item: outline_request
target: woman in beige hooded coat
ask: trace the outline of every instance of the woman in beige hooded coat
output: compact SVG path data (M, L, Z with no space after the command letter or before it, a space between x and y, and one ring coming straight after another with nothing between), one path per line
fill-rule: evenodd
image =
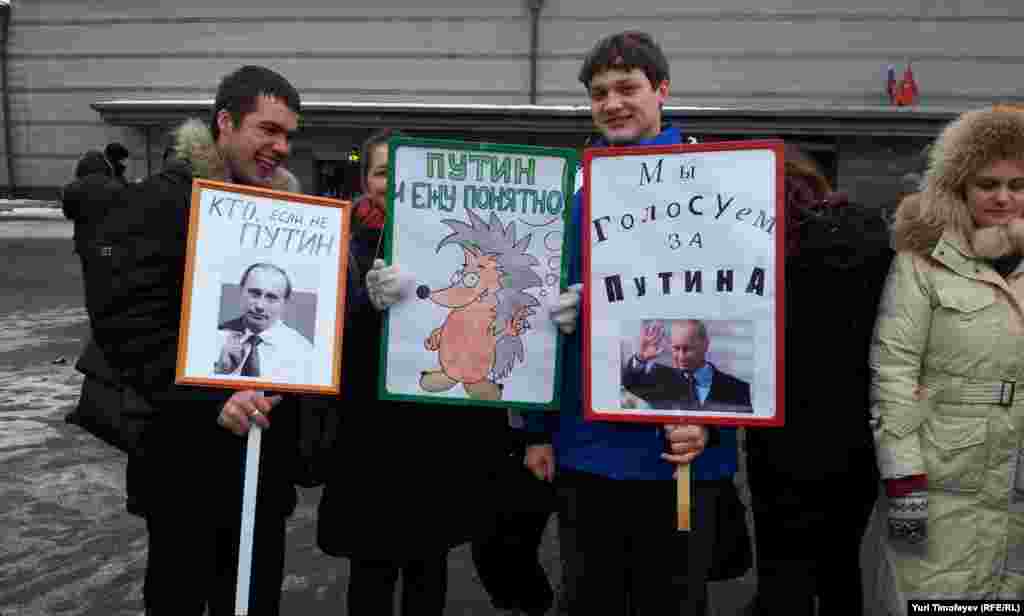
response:
M904 614L910 599L1021 598L1024 594L1024 479L1021 458L1024 411L1024 359L1024 278L1021 257L1024 235L1024 113L1011 107L997 107L966 113L946 127L932 148L922 192L906 198L897 211L894 229L896 256L887 280L871 348L872 413L879 468L886 487L889 529L881 550L880 589L891 613Z

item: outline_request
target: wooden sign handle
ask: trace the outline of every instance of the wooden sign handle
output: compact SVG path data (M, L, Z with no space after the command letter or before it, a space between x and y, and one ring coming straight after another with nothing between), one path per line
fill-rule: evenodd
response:
M677 467L676 475L677 493L677 530L684 531L691 531L691 519L690 515L691 507L691 492L690 488L691 476L690 464L682 464Z

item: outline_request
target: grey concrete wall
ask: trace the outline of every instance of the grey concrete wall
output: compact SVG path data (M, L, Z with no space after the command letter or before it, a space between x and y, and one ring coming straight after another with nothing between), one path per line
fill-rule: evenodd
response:
M581 58L591 43L600 36L625 29L643 29L657 37L669 57L673 74L670 105L794 104L884 104L883 65L898 64L898 78L907 59L912 60L925 103L949 105L976 104L995 99L1024 97L1020 80L1009 77L1022 74L1024 55L1015 40L1024 19L1024 4L1010 0L966 3L930 0L763 0L691 0L682 4L658 0L634 0L626 4L580 0L548 0L540 33L544 54L542 77L543 102L560 103L580 100L575 77Z
M50 191L65 181L82 150L118 139L134 151L127 175L140 176L146 173L145 134L137 129L106 126L88 105L96 100L157 98L190 100L212 98L220 77L246 63L267 65L287 75L308 101L331 100L527 103L529 32L525 4L509 3L490 8L462 0L447 1L442 8L410 0L351 1L303 0L288 3L250 2L243 4L219 1L184 0L168 3L111 0L85 3L75 0L15 0L10 49L12 113L15 129L12 150L16 155L18 184ZM310 148L298 143L296 164L312 168ZM153 134L151 156L158 164L162 140Z
M146 134L136 129L106 126L88 105L98 100L159 98L192 100L211 98L221 76L244 63L260 63L282 71L309 100L393 101L521 104L529 101L529 14L524 1L482 3L471 0L424 3L417 0L307 0L235 3L221 0L181 0L165 3L130 0L14 0L10 47L13 143L19 185L51 192L65 180L81 151L118 139L134 152L127 174L137 177L146 174ZM662 42L672 64L671 104L731 106L787 103L799 106L882 104L882 66L913 58L924 104L970 107L997 99L1024 100L1024 50L1015 42L1024 20L1024 3L1014 0L963 3L945 0L695 0L675 4L660 0L634 0L627 5L609 0L546 0L541 13L538 73L540 104L584 104L584 90L574 79L584 53L598 36L628 28L646 29ZM151 157L158 162L161 140L153 134ZM312 161L312 144L296 160ZM5 165L0 164L0 183L7 182Z

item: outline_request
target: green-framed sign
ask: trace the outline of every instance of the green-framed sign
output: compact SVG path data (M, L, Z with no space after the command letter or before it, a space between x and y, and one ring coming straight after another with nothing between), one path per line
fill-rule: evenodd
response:
M546 313L566 281L567 259L563 257L577 164L576 151L569 149L399 137L389 140L388 214L384 243L385 261L398 264L415 278L415 286L386 313L381 344L380 397L386 399L535 410L557 410L561 376L560 335Z

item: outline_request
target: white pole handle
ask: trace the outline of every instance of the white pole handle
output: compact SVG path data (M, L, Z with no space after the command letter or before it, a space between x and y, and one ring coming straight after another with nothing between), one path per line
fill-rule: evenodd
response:
M248 616L249 592L251 581L252 556L256 501L259 471L262 428L251 420L248 435L243 493L242 513L239 546L239 554L235 612L236 616Z

